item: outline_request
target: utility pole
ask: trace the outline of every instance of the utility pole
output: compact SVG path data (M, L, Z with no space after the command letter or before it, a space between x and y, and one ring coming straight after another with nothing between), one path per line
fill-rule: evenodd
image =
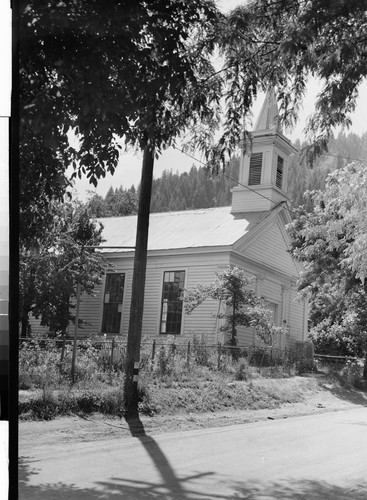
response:
M76 364L77 346L78 329L79 323L80 298L81 292L81 284L80 279L82 264L82 260L84 248L82 245L80 255L79 270L77 280L77 287L76 304L75 325L74 329L73 348L72 354L71 373L71 379L73 384L75 381L75 368Z
M131 416L136 415L138 410L138 383L141 341L146 271L149 222L151 196L154 162L154 151L148 139L144 151L140 189L134 262L132 286L132 293L126 355L125 379L124 394L126 415Z

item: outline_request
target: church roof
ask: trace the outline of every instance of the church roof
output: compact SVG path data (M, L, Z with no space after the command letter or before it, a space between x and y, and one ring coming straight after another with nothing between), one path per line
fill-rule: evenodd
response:
M225 246L232 245L251 230L257 223L270 212L254 212L241 215L241 218L235 218L231 213L231 206L201 209L185 211L158 213L154 213L150 215L148 250L178 249ZM130 216L102 218L97 219L104 225L103 236L106 241L101 245L106 246L135 246L137 215ZM132 250L124 249L104 249L103 253L127 252Z

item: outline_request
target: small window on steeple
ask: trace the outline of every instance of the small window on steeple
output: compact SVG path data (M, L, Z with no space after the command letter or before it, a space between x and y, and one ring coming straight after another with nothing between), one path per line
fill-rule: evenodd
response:
M250 159L249 174L249 178L248 185L259 185L261 182L262 165L263 153L261 152L259 153L254 153L252 154Z
M280 156L278 154L277 161L276 181L276 186L281 189L282 187L283 176L284 164L284 159Z

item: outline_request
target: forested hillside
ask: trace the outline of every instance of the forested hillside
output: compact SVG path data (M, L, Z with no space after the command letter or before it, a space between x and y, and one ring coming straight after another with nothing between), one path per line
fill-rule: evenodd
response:
M300 162L298 157L294 157L291 162L288 180L289 195L291 199L292 206L296 207L300 205L306 204L307 208L311 210L311 201L304 196L305 192L324 188L327 175L334 170L342 167L354 160L362 160L367 161L367 131L362 136L352 133L347 135L344 133L339 133L336 139L330 140L328 147L328 153L320 156L314 160L312 169L303 162ZM300 152L307 145L296 140L294 145Z
M151 212L158 212L184 210L231 205L231 188L237 184L239 168L239 157L232 159L227 165L225 171L216 176L212 175L203 167L192 166L189 171L180 174L171 170L164 171L161 177L153 181L151 208ZM346 165L349 161L361 159L367 161L367 132L362 135L340 133L337 138L330 141L328 153L315 159L311 169L305 161L301 162L298 155L291 159L288 180L288 190L292 206L298 206L305 203L311 210L311 201L305 197L305 192L324 188L327 175L332 171ZM138 188L133 187L126 189L122 187L116 188L111 187L105 197L95 194L87 202L92 216L103 217L127 215L136 213L138 200ZM295 146L301 153L306 144L296 141Z

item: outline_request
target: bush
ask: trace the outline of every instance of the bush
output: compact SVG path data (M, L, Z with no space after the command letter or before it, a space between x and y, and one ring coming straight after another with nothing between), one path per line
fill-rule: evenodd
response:
M195 362L199 365L206 366L210 366L210 353L207 347L204 335L202 334L199 336L194 333L193 340L193 349L192 349Z
M348 360L344 365L338 372L338 378L342 384L346 387L350 388L354 387L358 387L362 385L363 367L363 363L359 360Z
M319 354L323 354L341 356L357 356L363 354L362 338L356 336L354 331L347 325L332 324L329 320L324 320L324 321L312 328L309 334L309 338L313 343L315 351Z
M239 359L236 365L234 376L235 380L242 381L246 381L252 378L251 377L251 376L249 364L247 359L245 358L239 358Z

